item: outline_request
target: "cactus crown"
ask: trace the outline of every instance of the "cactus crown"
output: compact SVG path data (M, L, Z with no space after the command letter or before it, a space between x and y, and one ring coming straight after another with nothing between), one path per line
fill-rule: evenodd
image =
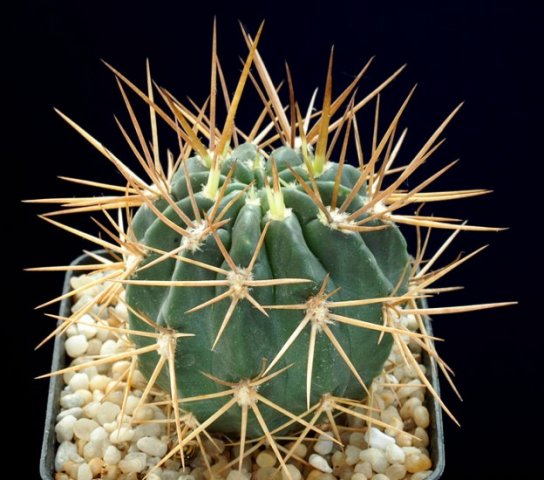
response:
M128 355L150 379L140 404L157 384L170 394L179 442L167 459L209 429L240 437L242 462L245 439L264 436L285 468L284 458L278 449L275 437L296 430L323 433L316 422L324 414L334 424L334 414L366 396L373 378L380 373L393 343L399 344L406 364L418 368L412 353L399 339L407 334L435 359L449 381L450 377L422 323L422 316L498 306L494 304L444 308L424 308L419 300L441 291L432 284L478 252L434 270L438 259L460 230L497 230L471 226L456 220L410 213L412 205L482 195L484 190L426 192L426 188L454 164L450 164L406 190L406 180L429 159L441 143L440 136L459 108L448 115L412 159L400 168L396 162L406 131L397 136L402 115L414 90L409 94L381 135L378 127L379 93L400 74L401 68L359 101L354 90L368 68L370 61L340 95L333 99L331 54L321 110L314 111L315 94L305 116L294 98L294 88L288 71L289 103L285 107L257 50L261 29L253 39L244 32L249 52L234 94L229 97L217 57L214 27L211 97L202 108L184 105L164 88L154 89L148 67L148 90L142 91L112 67L134 128L135 137L118 125L148 178L144 179L68 117L58 113L118 169L126 185L116 186L75 179L69 180L109 190L112 195L62 200L63 207L42 218L111 251L114 260L99 259L95 268L112 281L96 302L105 306L125 289L130 317L125 329L134 346ZM235 116L248 80L253 82L265 105L250 133L237 130ZM98 222L106 237L85 234L54 219L55 214L101 212L107 224ZM362 149L356 112L376 100L375 126L371 150ZM179 153L161 158L156 120L161 119L179 135ZM132 108L128 89L149 105L151 114L151 143L147 141ZM421 230L444 229L453 231L442 247L428 258ZM410 257L398 224L416 226L420 246L414 257ZM218 85L223 91L228 114L221 127L216 118ZM62 333L92 307L88 306L61 322L55 333ZM409 331L399 320L401 314L412 316L419 324L419 332ZM418 371L421 382L433 391L424 371ZM357 159L348 158L349 144L353 143Z

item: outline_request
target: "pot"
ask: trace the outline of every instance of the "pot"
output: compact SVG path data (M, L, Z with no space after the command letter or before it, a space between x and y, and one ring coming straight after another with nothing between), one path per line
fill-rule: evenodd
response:
M54 480L55 472L54 463L57 444L55 430L56 418L60 409L60 394L64 386L62 376L56 376L50 378L44 433L40 463L40 472L42 480ZM445 455L443 421L441 408L434 398L427 396L426 405L429 410L431 421L429 429L430 443L429 447L434 469L432 474L425 480L437 480L442 477L445 466ZM55 371L64 368L68 362L64 347L64 336L56 336L54 346L51 371ZM423 351L425 365L429 373L429 380L436 392L440 393L439 386L437 363ZM71 315L71 298L65 298L60 305L60 316L67 317ZM83 265L92 263L93 259L89 255L84 254L74 260L71 265ZM71 290L70 282L73 272L69 271L66 275L63 287L63 294ZM432 336L431 319L427 317L424 322L428 332ZM103 254L103 251L98 251L97 254Z

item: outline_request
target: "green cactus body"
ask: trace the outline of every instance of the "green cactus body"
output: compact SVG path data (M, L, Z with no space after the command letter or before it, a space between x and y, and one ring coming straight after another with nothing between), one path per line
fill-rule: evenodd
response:
M293 171L310 183L300 152L284 146L270 154L277 166L285 210L283 219L270 214L273 197L265 177L271 182L271 161L264 160L253 145L243 144L221 163L220 186L231 168L233 173L218 210L231 204L223 219L230 219L215 232L241 273L249 265L266 223L268 229L251 274L253 280L284 279L307 279L307 283L298 283L249 288L248 292L262 306L303 304L318 293L328 274L325 293L337 290L331 300L340 301L377 298L405 292L409 259L404 238L395 224L383 225L385 229L362 232L335 229L325 221L317 205L296 180ZM133 311L130 316L131 329L152 330L141 318L143 314L161 326L195 336L177 339L175 370L179 399L218 392L226 388L203 373L230 383L256 377L276 356L306 316L305 309L267 309L268 317L245 298L240 298L216 345L212 347L233 299L229 296L193 312L189 310L227 292L228 286L152 286L132 284L127 287L126 298ZM219 247L217 238L210 234L203 236L198 245L192 244L146 206L142 206L134 217L133 229L138 241L149 248L143 264L152 262L164 251L177 250L179 256L231 271ZM259 393L297 416L307 409L306 381L309 346L312 324L310 320L271 371L290 366L286 371L260 386ZM349 398L363 398L365 391L329 338L317 327L312 374L310 404L314 404L326 393ZM367 386L381 372L392 345L391 336L378 331L337 322L327 324ZM194 218L186 172L199 210L209 215L214 203L203 191L211 171L197 156L187 161L187 169L179 169L171 184L171 196L187 216ZM170 258L138 272L132 280L198 281L225 280L225 274L198 265ZM383 325L382 304L335 308L335 314ZM339 165L330 161L323 172L315 178L315 185L325 205L330 205ZM192 412L200 421L207 419L227 402L224 397L181 404L183 410ZM336 204L340 206L360 178L360 169L346 165L342 168ZM212 425L212 429L235 435L240 431L241 408L235 405ZM287 417L263 405L260 410L270 430L283 424ZM187 228L176 211L163 199L154 204L170 220L183 228ZM151 375L159 359L155 351L140 357L140 367L147 376ZM365 189L363 185L345 211L353 212L365 204ZM248 437L259 436L263 433L256 418L250 413L247 426ZM133 339L142 348L155 340L139 336ZM165 389L169 389L168 373L164 371L158 379Z

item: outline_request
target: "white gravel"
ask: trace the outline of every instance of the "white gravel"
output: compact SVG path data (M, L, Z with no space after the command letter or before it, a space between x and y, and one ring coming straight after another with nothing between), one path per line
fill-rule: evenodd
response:
M314 453L310 455L309 459L309 463L315 468L322 472L326 473L330 473L333 471L326 459L322 456Z
M162 457L166 454L167 446L159 439L155 437L146 436L141 438L137 442L137 447L143 452L148 455L152 457Z
M392 436L387 435L375 427L371 427L368 433L368 438L367 440L370 447L374 447L381 450L386 451L387 447L395 444L395 440Z
M66 352L70 357L74 358L79 357L85 354L88 346L88 342L86 337L82 334L78 334L67 338L65 342L65 348Z
M59 443L55 458L55 480L136 480L144 477L175 444L175 428L163 422L171 415L163 406L144 406L136 410L146 382L139 370L134 370L133 387L125 399L123 381L131 362L122 360L110 365L87 368L83 371L63 375L65 386L61 394L55 432ZM403 366L400 353L395 346L385 366L386 372L377 378L372 385L372 416L390 426L385 429L374 424L369 429L364 421L354 416L348 416L347 430L341 430L343 449L324 435L308 439L296 448L296 457L289 459L287 467L293 480L305 478L313 480L423 480L433 471L428 448L430 415L425 403L425 393L413 369ZM68 328L65 346L67 355L73 359L72 364L84 363L97 355L111 355L127 350L126 342L115 333L101 328L93 315L103 314L100 321L116 327L127 317L126 305L120 302L104 312L95 307L90 314L83 315L79 324ZM211 465L215 479L238 480L287 480L286 472L273 476L280 466L270 447L263 447L244 460L242 472L237 470L237 466L224 468L236 455L231 446L224 446L224 439L214 437L214 441L222 446L220 454L211 448L206 460ZM178 455L147 476L147 480L210 480L204 459L198 451L182 468ZM72 311L82 308L100 289L99 284L78 295ZM72 286L76 288L95 280L97 274L72 278ZM414 332L418 323L410 315L398 320ZM163 394L152 392L147 402L164 400ZM370 411L356 408L365 415Z

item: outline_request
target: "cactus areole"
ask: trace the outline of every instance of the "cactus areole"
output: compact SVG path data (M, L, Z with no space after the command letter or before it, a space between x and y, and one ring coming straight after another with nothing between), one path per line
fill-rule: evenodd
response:
M207 398L183 403L183 399L222 392L228 383L233 385L286 368L284 372L255 387L263 396L297 417L327 394L356 399L363 399L373 378L380 373L393 345L391 335L370 327L384 324L383 304L371 300L405 293L410 265L404 237L394 222L369 221L366 228L356 228L356 222L373 214L371 209L362 215L358 213L369 201L366 185L361 185L361 171L355 167L328 161L318 173L312 152L303 157L300 148L280 147L265 158L254 145L245 142L224 158L216 158L214 167L198 156L193 156L175 173L170 187L171 201L157 200L153 206L141 205L132 222L135 237L148 253L126 292L132 330L150 330L149 319L165 329L165 339L172 332L195 334L175 341L175 383L182 409L202 421L219 411L229 398ZM240 434L242 408L230 408L211 428L230 434ZM260 410L270 431L281 426L287 418L263 404ZM161 354L160 350L140 356L140 369L151 377ZM251 411L247 419L247 436L259 436L264 433ZM137 346L144 347L157 340L135 335ZM166 371L159 380L167 391L172 383ZM240 407L247 399L243 391L236 398Z

